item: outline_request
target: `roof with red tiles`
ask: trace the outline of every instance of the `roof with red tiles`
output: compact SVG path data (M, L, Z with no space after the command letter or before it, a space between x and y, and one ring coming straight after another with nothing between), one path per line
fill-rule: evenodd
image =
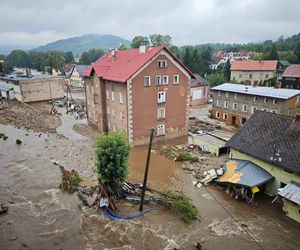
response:
M289 66L285 69L285 70L282 76L285 77L300 77L300 64L293 64Z
M276 60L260 60L258 61L234 61L231 66L231 71L240 71L238 70L247 71L274 71L276 70L278 61Z
M125 82L140 69L150 60L163 50L166 50L184 69L188 71L190 75L194 78L193 73L180 61L176 57L173 53L169 51L166 47L162 46L152 47L148 48L146 52L142 53L140 52L139 48L134 49L113 51L108 52L102 57L93 64L82 74L86 77L91 76L94 72L98 78L100 77L106 80L121 82Z

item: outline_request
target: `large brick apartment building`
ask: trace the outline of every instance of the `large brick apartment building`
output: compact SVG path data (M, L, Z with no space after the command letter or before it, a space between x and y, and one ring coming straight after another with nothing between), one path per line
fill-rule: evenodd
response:
M294 116L298 113L300 113L300 90L284 89L269 87L249 86L241 84L224 83L211 89L213 96L212 117L224 122L228 125L234 125L238 127L244 124L249 117L257 110L265 111L283 115Z
M87 105L88 123L96 128L101 132L121 130L127 135L128 141L137 144L143 144L148 142L151 127L155 129L157 137L164 139L174 138L187 134L188 130L189 94L189 84L194 77L191 71L179 61L168 49L163 46L146 48L148 47L142 46L138 49L122 50L118 51L114 50L110 51L87 69L84 74L86 87L85 86Z

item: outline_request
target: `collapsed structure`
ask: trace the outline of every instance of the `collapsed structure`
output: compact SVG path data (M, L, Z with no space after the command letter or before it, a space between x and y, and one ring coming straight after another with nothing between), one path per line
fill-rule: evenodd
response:
M183 64L164 46L152 47L141 46L140 48L134 49L117 51L115 50L110 51L92 65L84 72L87 107L88 123L96 128L101 132L121 130L125 133L129 141L135 144L142 144L148 142L151 127L156 130L156 137L165 138L173 138L188 134L189 98L190 100L189 84L194 77L191 71Z

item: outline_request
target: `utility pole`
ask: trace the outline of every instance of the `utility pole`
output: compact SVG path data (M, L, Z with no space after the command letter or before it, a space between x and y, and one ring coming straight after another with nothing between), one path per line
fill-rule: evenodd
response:
M145 169L143 185L142 190L141 198L141 202L139 210L142 211L143 211L144 199L146 189L148 174L150 159L152 144L153 137L155 129L151 129L150 142L149 140L148 151L146 165Z

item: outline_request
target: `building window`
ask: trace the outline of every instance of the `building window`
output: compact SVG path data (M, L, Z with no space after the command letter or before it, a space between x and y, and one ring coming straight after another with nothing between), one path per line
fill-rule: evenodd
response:
M237 103L233 103L233 109L236 110L237 110L238 104Z
M107 114L111 113L110 112L109 106L107 106Z
M113 90L111 93L111 97L112 101L115 101L115 94Z
M109 121L108 123L108 129L110 130L111 129L111 125Z
M155 79L155 85L158 86L156 85L161 85L161 76L156 76Z
M165 108L159 108L157 111L157 119L160 120L161 119L165 119Z
M145 76L144 79L144 86L149 87L147 86L151 86L151 77L149 76Z
M179 84L179 75L174 75L173 78L173 84Z
M220 108L221 104L221 100L217 100L217 106L219 106Z
M123 112L120 112L120 120L124 120L125 118L125 116Z
M278 101L277 99L274 99L273 102L274 105L277 105Z
M225 95L227 96L225 97L229 97L229 93L227 91Z
M165 125L161 124L162 125L158 125L157 128L157 136L165 135Z
M254 101L257 102L258 101L258 97L256 96L254 96Z
M264 98L264 103L267 103L268 102L268 98Z
M242 110L243 112L247 112L248 108L248 106L244 104L243 103Z
M252 108L252 113L254 113L257 109L256 105L255 107L254 105Z
M228 114L226 113L223 114L223 119L226 120L228 119Z
M272 113L277 114L277 110L272 110Z
M221 91L218 91L218 96L221 96Z
M106 98L109 99L109 90L106 90Z
M116 128L114 123L113 125L112 128L113 126L113 131L116 132Z
M235 92L234 98L237 99L238 98L238 94L236 93Z
M158 98L157 102L160 103L165 103L166 101L166 92L165 91L161 91L159 92L158 93Z
M229 106L229 102L228 101L224 101L224 108L228 108Z
M165 60L158 60L158 68L167 68L167 61Z
M267 112L269 110L266 108L262 108L262 112L263 111Z
M265 74L265 77L266 79L270 77L269 76L268 74Z
M168 76L166 75L164 75L162 79L162 83L163 85L167 85L168 83Z
M112 116L115 117L115 110L116 109L112 108Z
M242 74L239 74L239 78L242 78Z
M252 79L252 74L249 74L249 79Z
M293 110L289 110L288 112L288 116L292 116L292 114Z
M119 95L119 100L120 104L123 104L124 102L124 96L123 92L120 92Z
M216 117L219 118L220 118L220 112L217 111L216 113Z

